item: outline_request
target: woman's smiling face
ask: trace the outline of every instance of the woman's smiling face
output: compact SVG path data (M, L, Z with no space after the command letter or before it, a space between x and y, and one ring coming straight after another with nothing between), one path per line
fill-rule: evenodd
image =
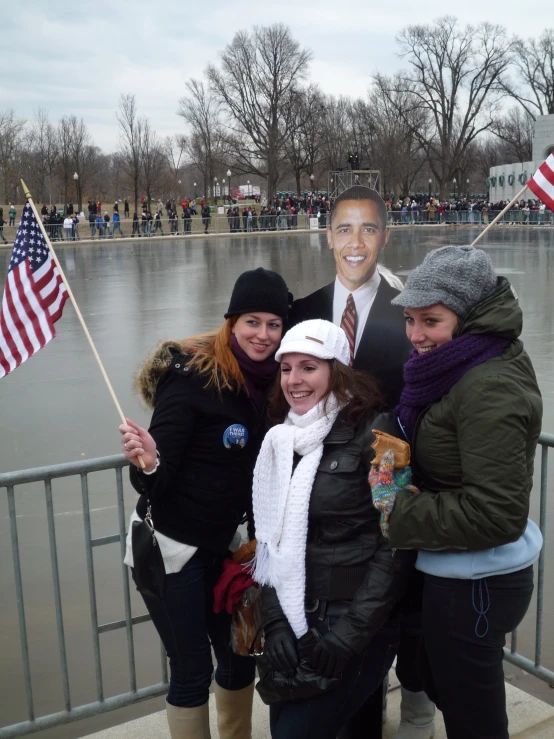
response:
M442 304L438 303L429 307L421 308L404 308L404 314L406 322L406 329L407 337L420 355L433 350L452 340L454 332L458 324L459 318L456 313Z
M292 410L299 415L303 415L310 410L326 396L330 389L331 375L331 366L329 361L316 358L307 354L295 353L286 353L281 358L281 387L286 399Z
M276 352L282 336L283 321L280 317L270 313L260 312L260 313L240 315L232 329L233 334L242 350L254 361L263 361Z

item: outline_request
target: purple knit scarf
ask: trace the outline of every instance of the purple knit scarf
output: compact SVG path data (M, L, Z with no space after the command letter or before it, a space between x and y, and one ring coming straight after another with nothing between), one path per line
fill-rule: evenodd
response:
M511 342L507 339L492 335L480 335L464 334L427 353L419 355L415 349L411 351L410 358L404 366L404 376L405 384L399 403L394 410L401 422L409 441L412 441L417 419L423 410L446 395L468 370L488 360L501 355Z
M250 358L240 346L234 334L231 338L231 349L238 363L244 377L249 396L260 414L264 405L266 393L269 385L273 382L280 364L275 360L273 353L270 357L260 361L256 361Z

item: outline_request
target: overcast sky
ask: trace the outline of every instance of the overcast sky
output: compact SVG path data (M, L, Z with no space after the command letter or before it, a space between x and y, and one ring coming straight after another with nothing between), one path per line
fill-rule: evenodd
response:
M224 2L188 3L117 0L69 3L65 0L28 0L24 3L12 2L2 10L2 64L0 68L0 110L13 108L19 116L30 119L39 107L47 108L54 123L65 113L84 118L97 144L107 152L117 147L117 126L115 115L120 93L135 93L140 115L147 115L160 136L183 131L182 119L177 115L178 100L185 93L185 80L201 76L207 62L217 62L219 53L238 30L280 22L290 25L295 38L314 53L310 76L325 93L364 96L373 72L392 72L406 65L397 55L396 34L406 25L429 22L443 14L440 3L417 3L412 0L379 1L377 9L362 6L362 0L321 0L316 3L282 2ZM504 24L509 33L527 37L540 35L552 14L552 0L533 0L529 5L502 0L465 0L454 13L462 22L477 25L485 21Z

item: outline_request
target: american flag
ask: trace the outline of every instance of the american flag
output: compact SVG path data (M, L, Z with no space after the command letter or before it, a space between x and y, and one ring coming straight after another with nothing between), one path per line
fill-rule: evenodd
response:
M554 211L554 154L551 154L527 183L528 188L552 211Z
M28 202L24 208L11 255L0 314L0 378L8 374L49 342L55 335L54 323L61 317L64 304L68 296L66 287L54 262L50 248L42 233L31 206Z

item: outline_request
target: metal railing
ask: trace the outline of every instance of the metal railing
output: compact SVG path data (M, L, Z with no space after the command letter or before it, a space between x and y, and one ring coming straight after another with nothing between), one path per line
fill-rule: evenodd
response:
M307 213L298 213L293 215L257 215L249 219L241 215L232 217L212 214L206 223L199 214L186 220L179 216L174 219L163 218L146 222L122 218L118 226L111 221L103 224L89 223L86 217L80 219L76 231L68 231L62 224L44 224L52 242L88 240L101 240L126 237L166 237L202 235L206 232L212 234L277 232L323 228L328 224L329 214L312 216ZM476 210L446 210L441 213L407 209L389 211L389 226L458 225L486 225L493 220L500 211L492 210L483 212ZM496 225L545 226L554 226L554 213L548 211L527 213L512 210L505 214ZM4 236L4 242L11 244L15 238L17 226L5 226L0 231L0 247Z
M158 220L146 221L139 220L133 223L132 219L122 218L118 226L111 220L107 223L90 223L87 218L80 218L76 232L63 227L63 223L51 224L46 222L45 227L51 241L97 240L126 237L157 237L199 235L205 234L206 226L208 233L257 233L308 229L310 216L306 213L280 215L256 215L249 219L241 215L232 217L212 214L209 219L204 219L199 215L185 219L180 216L174 219L162 218ZM13 243L18 226L5 226L0 230L8 243ZM327 222L322 216L318 221L319 227L324 228ZM0 234L0 246L3 239Z
M128 463L122 455L0 474L0 488L6 488L7 495L23 673L28 720L0 728L0 739L11 739L102 713L166 693L168 688L168 672L165 651L161 645L161 682L141 688L137 688L133 626L151 620L148 614L132 617L128 568L123 564L126 542L126 522L124 504L122 470ZM43 481L45 499L60 665L60 675L63 692L63 708L58 712L41 716L36 716L31 675L31 664L24 597L16 511L16 486ZM84 537L96 689L96 700L74 707L71 698L59 569L52 491L52 480L70 476L80 476L84 526ZM97 547L120 542L119 560L122 571L124 619L99 624L98 617L95 572L93 552ZM115 491L119 530L117 534L92 538L88 474L112 469L115 474ZM506 660L547 683L554 684L554 672L542 665L542 654L546 552L546 543L541 552L538 565L534 660L517 653L517 632L512 633L510 646L504 650ZM105 698L100 645L100 635L119 629L126 629L129 682L129 691ZM540 529L546 542L548 455L548 449L554 447L554 435L542 433L539 442L541 447L540 502Z
M407 210L389 210L389 224L401 226L441 224L456 225L488 225L501 211L500 209L470 210L445 210L441 213L437 210L433 211L421 210L411 210L408 206ZM554 213L547 210L543 212L533 211L527 213L522 210L512 210L508 211L498 222L498 225L549 226L554 224Z
M137 689L133 632L133 626L151 620L150 615L132 616L128 568L123 564L126 542L126 525L124 505L122 470L129 462L121 455L0 474L0 488L6 488L11 539L15 586L25 693L28 720L0 728L0 739L24 736L38 731L106 712L152 697L164 694L168 688L168 672L165 651L161 646L161 682ZM43 481L45 499L60 665L60 675L63 693L63 707L59 712L42 716L36 716L31 675L31 668L17 523L15 486ZM80 476L84 526L84 537L96 689L96 700L80 706L72 706L64 624L52 489L52 480L70 476ZM94 548L118 542L120 546L119 562L122 569L123 600L125 619L100 624L98 618L94 561ZM92 538L88 474L111 469L115 472L115 491L119 533L108 536ZM129 692L105 698L99 635L118 629L126 629L129 676Z

